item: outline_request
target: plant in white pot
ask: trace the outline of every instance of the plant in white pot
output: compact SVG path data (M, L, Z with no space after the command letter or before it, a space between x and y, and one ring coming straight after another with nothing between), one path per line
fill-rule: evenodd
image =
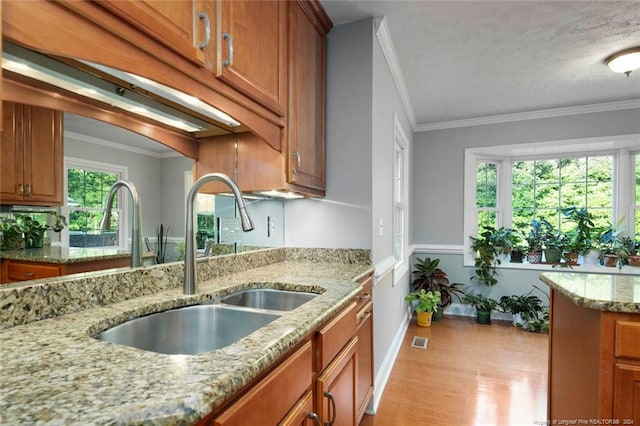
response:
M528 323L527 318L534 318L538 316L538 313L542 311L542 302L540 298L531 294L533 289L525 294L519 295L502 296L499 301L499 305L505 313L506 312L513 314L513 325L526 330L528 327Z
M419 291L410 293L405 297L405 301L410 302L410 303L416 301L415 308L417 315L417 322L418 326L427 327L431 325L432 314L438 310L438 305L442 294L438 291L433 292L422 289Z

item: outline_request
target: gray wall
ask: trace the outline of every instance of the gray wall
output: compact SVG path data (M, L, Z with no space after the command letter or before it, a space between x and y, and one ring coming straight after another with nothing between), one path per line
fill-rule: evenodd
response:
M160 159L162 193L160 198L161 202L161 219L164 226L171 226L170 237L175 238L177 237L184 238L185 230L185 202L186 196L184 187L185 175L185 171L192 170L193 160L185 157L172 157Z
M463 235L463 180L464 148L505 145L640 133L640 109L634 109L552 118L415 133L414 137L412 209L413 213L412 243L416 245L462 245L468 236ZM420 251L416 256L422 258L426 256L441 258L443 268L454 280L468 284L466 290L498 298L503 295L522 294L532 289L533 284L546 288L538 279L539 271L529 271L510 269L499 269L499 283L493 288L475 284L470 278L474 275L472 267L464 267L462 254L452 256Z

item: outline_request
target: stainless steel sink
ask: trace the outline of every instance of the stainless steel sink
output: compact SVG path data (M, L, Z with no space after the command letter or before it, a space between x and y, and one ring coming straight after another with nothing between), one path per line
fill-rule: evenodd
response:
M247 335L277 319L280 315L276 313L263 312L227 306L205 304L178 308L134 319L113 327L94 336L94 338L104 341L164 354L196 354L210 351L224 347L234 343Z
M304 292L270 289L247 289L227 296L221 299L221 303L246 307L282 311L289 311L294 309L317 296L317 294Z

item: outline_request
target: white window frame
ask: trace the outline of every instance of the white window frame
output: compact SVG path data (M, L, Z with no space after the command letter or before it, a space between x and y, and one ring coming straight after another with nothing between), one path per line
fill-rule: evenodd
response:
M395 276L400 278L408 269L408 255L409 251L408 236L409 186L409 166L408 162L409 154L409 141L403 128L398 118L394 114L394 140L393 163L393 228L392 247L393 255L396 260L394 268ZM400 159L400 165L398 165L398 156Z
M622 228L630 235L634 235L635 189L635 170L633 162L634 156L640 149L640 133L607 137L601 137L542 142L514 145L496 146L464 149L464 210L463 214L464 256L464 266L474 266L474 257L469 236L476 236L477 224L476 191L476 169L479 161L488 160L500 162L502 166L498 168L498 226L511 227L511 165L513 161L559 158L578 156L613 155L614 168L613 173L613 224L622 217ZM528 268L519 264L509 264L513 268Z
M128 167L120 165L112 164L65 156L64 159L64 204L61 208L61 214L68 218L70 209L67 204L68 194L68 168L89 169L102 172L119 174L119 179L128 180ZM129 196L126 196L119 200L120 208L123 213L120 217L120 224L118 236L119 245L116 247L123 250L129 250L130 241L127 236L130 235L131 219L128 214ZM67 225L61 232L61 244L65 247L69 247L69 228Z

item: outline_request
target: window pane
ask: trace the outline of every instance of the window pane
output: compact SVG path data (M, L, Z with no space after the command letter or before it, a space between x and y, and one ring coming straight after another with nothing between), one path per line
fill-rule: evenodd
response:
M560 207L563 208L571 207L573 206L582 208L586 207L586 202L585 185L582 181L582 183L568 183L561 186L560 192L561 196Z
M496 211L479 211L478 214L478 231L482 230L483 228L488 226L492 227L496 227Z
M586 158L571 158L559 160L560 168L561 166L560 173L561 182L567 182L565 183L574 182L584 182L586 178Z
M479 207L497 207L497 164L493 163L479 163L477 168L476 183L477 181L476 194L476 205Z
M535 161L534 170L535 175L535 179L540 183L554 183L558 181L559 174L558 165L556 160L545 160L543 161Z

